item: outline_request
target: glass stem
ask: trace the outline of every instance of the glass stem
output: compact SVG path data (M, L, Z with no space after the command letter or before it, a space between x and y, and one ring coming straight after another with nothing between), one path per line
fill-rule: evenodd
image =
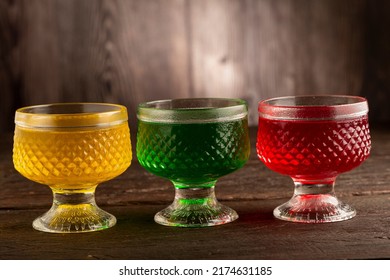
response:
M203 205L201 204L215 205L217 202L215 194L215 190L214 185L213 187L199 188L180 188L176 187L175 190L175 199L174 203L187 205L190 204L198 204Z
M60 189L56 187L51 187L53 192L53 205L57 206L64 205L74 205L85 204L96 205L95 198L95 192L96 186L94 186L87 189L73 190L75 189L69 190L61 188L62 189Z
M335 179L331 179L329 180L318 182L308 182L296 181L294 180L295 187L294 194L295 196L306 195L329 195L333 196L335 195L334 188L335 183Z

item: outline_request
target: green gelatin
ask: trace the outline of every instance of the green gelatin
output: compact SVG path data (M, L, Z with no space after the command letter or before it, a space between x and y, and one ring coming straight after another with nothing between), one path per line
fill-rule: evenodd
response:
M247 118L243 118L238 120L210 123L187 123L183 124L177 123L156 123L139 121L137 140L137 156L141 165L153 174L169 179L174 182L176 188L180 188L213 187L216 180L220 177L230 173L242 167L248 159L250 151L248 132Z

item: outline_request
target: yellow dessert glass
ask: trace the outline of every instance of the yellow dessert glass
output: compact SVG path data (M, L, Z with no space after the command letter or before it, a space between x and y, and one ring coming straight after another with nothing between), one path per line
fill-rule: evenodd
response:
M96 103L60 103L25 107L17 110L15 116L15 128L13 158L15 169L28 179L43 184L49 185L53 192L53 203L51 209L33 221L33 228L42 231L56 233L72 233L96 231L112 227L116 222L116 218L98 207L95 201L95 190L98 184L110 180L124 172L130 165L132 157L127 111L126 107L114 104Z

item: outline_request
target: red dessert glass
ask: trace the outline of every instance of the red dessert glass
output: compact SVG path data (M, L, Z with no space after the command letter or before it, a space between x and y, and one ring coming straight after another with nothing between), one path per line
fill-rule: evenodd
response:
M277 207L274 211L274 216L279 219L296 222L311 223L334 222L349 219L356 215L355 209L349 205L341 201L335 196L334 187L336 176L341 173L349 171L357 167L370 155L371 141L368 122L368 107L367 100L362 97L352 96L330 96L299 96L275 98L261 101L258 108L259 114L259 121L257 143L257 153L261 161L269 168L274 171L291 177L295 185L295 191L293 197L287 202Z

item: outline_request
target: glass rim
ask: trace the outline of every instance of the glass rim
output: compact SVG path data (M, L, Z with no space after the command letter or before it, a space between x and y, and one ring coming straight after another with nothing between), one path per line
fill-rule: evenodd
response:
M366 115L369 111L367 99L361 96L345 95L301 95L299 96L288 96L266 99L259 102L258 107L258 113L260 118L287 120L330 120L351 119Z
M72 102L70 103L52 103L28 106L17 109L15 113L15 124L22 127L41 128L74 128L91 127L114 126L122 123L128 120L127 108L122 105L110 103L77 102Z
M237 120L247 117L248 113L247 101L237 98L180 98L178 99L172 99L158 100L140 103L138 106L137 115L138 120L145 122L164 123L202 123L219 122Z

